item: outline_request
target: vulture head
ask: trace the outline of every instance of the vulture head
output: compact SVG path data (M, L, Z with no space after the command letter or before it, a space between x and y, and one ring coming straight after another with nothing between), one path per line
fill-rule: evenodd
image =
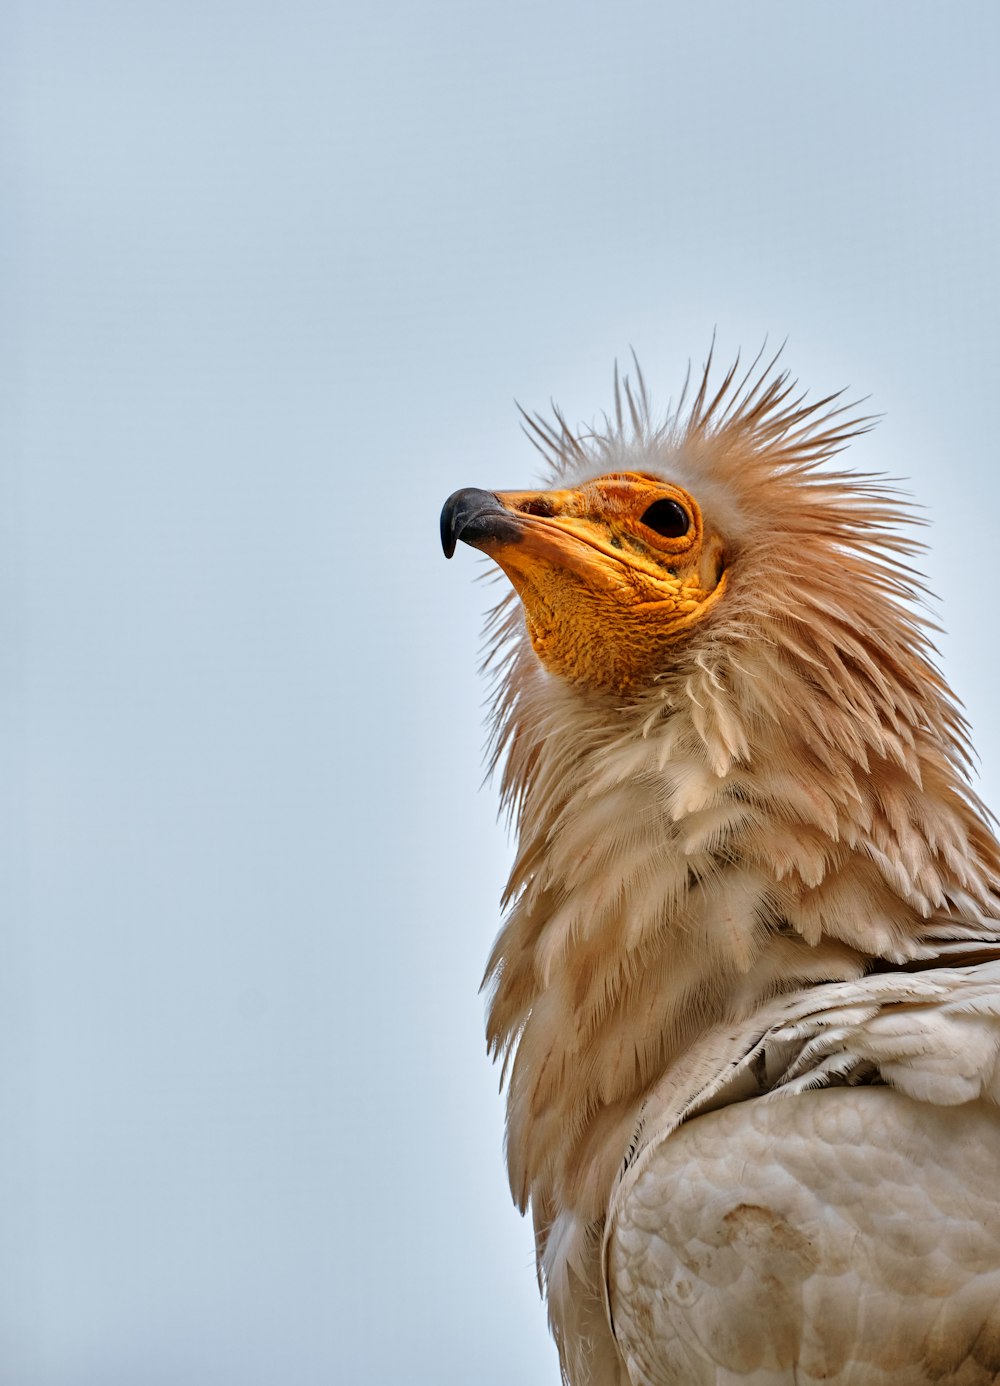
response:
M600 428L574 433L561 415L525 418L550 474L543 490L459 490L446 502L441 521L445 554L466 543L499 564L512 589L492 617L489 665L497 678L493 754L518 837L505 918L487 968L489 1041L508 1082L508 1164L514 1197L534 1215L539 1261L566 1367L571 1341L599 1342L600 1279L595 1260L610 1192L655 1090L690 1082L708 1033L730 1033L777 997L894 968L917 968L995 922L1000 855L969 782L965 726L930 646L906 504L881 479L840 469L832 459L869 424L832 396L810 402L783 371L758 361L742 375L735 365L714 388L711 365L662 422L654 419L642 380L615 382L615 407Z
M698 501L680 485L645 472L621 471L590 479L576 487L543 492L460 491L447 502L442 521L446 549L460 539L486 551L505 570L523 605L526 627L534 652L547 670L571 683L619 694L647 685L669 666L671 650L707 616L726 586L725 543L716 528L706 528Z

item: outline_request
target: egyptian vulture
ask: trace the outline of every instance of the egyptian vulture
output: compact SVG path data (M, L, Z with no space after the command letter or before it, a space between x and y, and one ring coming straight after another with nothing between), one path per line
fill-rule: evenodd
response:
M514 1200L533 1215L539 1269L566 1384L580 1386L707 1386L711 1383L982 1386L1000 1379L1000 853L986 812L968 785L966 727L932 654L903 501L877 478L841 471L829 462L866 423L832 397L810 403L774 363L712 383L709 367L663 423L655 422L642 380L616 382L614 411L598 429L577 435L561 415L527 422L551 469L549 490L456 492L441 515L446 555L461 540L493 558L514 588L494 619L492 662L498 678L494 748L518 842L501 931L488 964L488 1040L507 1081L507 1157Z

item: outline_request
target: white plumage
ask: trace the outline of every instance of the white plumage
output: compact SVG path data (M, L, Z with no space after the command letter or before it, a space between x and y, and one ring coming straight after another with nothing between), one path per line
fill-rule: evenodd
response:
M562 421L530 423L559 480L550 492L456 492L441 520L447 552L459 537L492 555L510 577L522 604L499 614L497 748L519 839L505 922L490 960L489 1038L508 1080L508 1161L514 1198L534 1216L540 1268L566 1383L575 1386L837 1383L841 1386L977 1386L1000 1379L1000 849L967 780L964 724L930 654L898 498L876 482L825 465L857 428L828 400L806 405L782 374L731 371L713 396L708 368L690 405L655 427L643 389L619 391L607 429L577 438Z

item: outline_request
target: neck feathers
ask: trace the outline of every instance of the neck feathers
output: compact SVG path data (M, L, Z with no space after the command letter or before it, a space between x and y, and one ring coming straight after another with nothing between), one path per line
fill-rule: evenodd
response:
M996 843L964 778L964 728L947 689L928 658L918 618L905 618L883 581L853 570L850 555L838 554L838 581L804 562L735 565L726 610L690 641L671 673L630 702L568 686L546 674L523 644L513 654L501 707L504 792L518 823L518 853L507 893L510 910L488 966L490 1043L509 1080L508 1158L513 1191L521 1206L544 1195L598 1217L644 1093L707 1025L747 1015L779 991L858 975L880 961L898 965L933 956L941 940L993 920L1000 869ZM847 596L861 598L866 617L847 609Z

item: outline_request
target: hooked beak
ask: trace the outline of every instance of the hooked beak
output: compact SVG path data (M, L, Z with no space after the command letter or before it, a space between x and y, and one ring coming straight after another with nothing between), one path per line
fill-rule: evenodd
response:
M488 554L499 564L520 592L521 580L541 570L559 570L576 574L594 587L621 587L621 565L593 545L583 534L571 532L556 518L570 492L493 492L468 487L451 494L441 513L441 541L446 558L453 556L458 539Z
M464 488L453 493L446 502L441 512L440 529L442 547L446 558L452 558L459 540L478 548L491 540L507 544L520 542L523 531L516 518L501 502L495 493L475 488Z

